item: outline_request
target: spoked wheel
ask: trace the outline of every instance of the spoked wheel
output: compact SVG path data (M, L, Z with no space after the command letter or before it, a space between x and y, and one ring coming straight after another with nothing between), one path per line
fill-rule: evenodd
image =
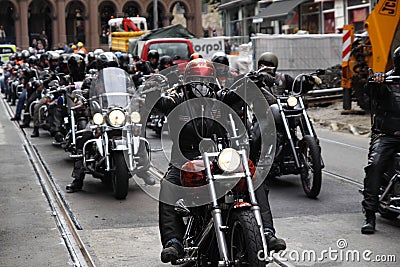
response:
M316 141L312 136L306 135L301 141L300 145L300 149L299 158L302 165L301 174L300 172L303 189L308 198L316 198L320 192L322 176L321 159L320 149Z
M248 210L240 210L232 213L230 220L230 233L229 238L230 260L235 262L234 266L252 266L259 267L263 266L265 267L266 263L264 259L265 258L262 252L263 250L263 246L262 241L257 223L253 213Z
M115 151L111 156L113 163L112 165L114 170L112 173L112 178L113 192L116 199L125 199L128 193L129 185L129 171L126 165L123 153L122 151Z

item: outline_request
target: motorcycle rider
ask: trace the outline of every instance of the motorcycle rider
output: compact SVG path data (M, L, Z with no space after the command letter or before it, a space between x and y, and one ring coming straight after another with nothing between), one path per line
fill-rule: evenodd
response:
M284 240L275 236L275 229L273 225L273 219L268 197L269 193L269 187L267 184L263 183L255 192L259 203L262 214L264 230L270 250L280 251L286 249L286 244ZM217 76L218 78L223 77L227 77L220 83L229 88L240 77L238 73L229 68L229 60L227 56L224 52L216 52L211 59L213 63L220 63L216 65ZM259 161L258 154L253 151L254 150L258 151L261 144L256 142L261 142L261 136L259 136L258 140L251 140L250 145L250 152L249 157L256 165ZM260 87L260 89L267 101L271 98L271 94ZM268 73L265 77L263 78L269 86L273 81ZM267 62L261 60L265 59L265 57L259 59L259 68L262 68L262 63L267 64ZM259 127L258 121L255 128ZM223 66L227 66L227 68L223 68ZM276 60L276 67L277 65L277 58ZM235 104L231 104L233 107Z
M34 91L28 92L28 99L26 104L25 109L23 120L23 124L20 125L21 128L28 128L31 120L30 111L30 107L33 102L38 98L39 98L40 92L41 91L37 89L41 86L41 84L39 80L33 80L32 84L35 89ZM39 78L38 60L36 56L35 55L31 55L28 59L28 64L30 65L31 71L31 77L34 77Z
M187 116L180 116L176 119L185 124L181 130L177 132L178 127L170 126L169 132L173 140L170 163L168 170L161 183L160 196L169 194L168 186L168 182L180 186L180 168L176 167L184 164L186 159L191 160L200 155L199 147L200 141L193 125L202 124L199 128L204 127L209 135L225 132L220 125L207 118L196 118L194 124L186 123L188 120ZM194 92L190 85L180 85L187 86L188 95L186 95L183 90L177 90L170 94L164 96L156 103L156 107L166 115L180 104L186 100L199 97L214 97L222 101L226 102L226 95L221 94L217 85L217 76L215 68L212 62L201 58L191 60L186 66L183 79L184 83L192 81L199 82L203 82L209 84L211 88L215 88L214 92L207 91L206 93L201 90ZM159 200L159 224L161 239L163 247L161 254L161 261L165 263L177 260L184 254L182 241L184 234L184 226L182 218L174 211L174 206ZM268 246L274 247L271 241L275 242L272 237L276 238L273 234L269 239L267 235ZM264 214L263 206L260 205L262 216L264 221L263 212ZM275 249L280 249L276 246Z
M73 169L72 174L73 181L66 186L66 192L71 193L76 192L82 190L83 185L83 181L85 177L83 162L83 156L75 160ZM104 68L111 67L119 67L118 60L116 56L111 52L105 52L98 55L96 60L97 64L97 68L99 71ZM83 134L76 137L76 146L78 154L82 154L83 147L85 142L93 138L93 135L91 131L85 131ZM137 172L137 176L143 179L147 185L154 185L155 181L153 177L146 171L138 173ZM90 127L90 121L87 126ZM87 83L90 84L90 82Z
M368 157L368 164L364 169L365 173L362 205L365 216L365 222L361 228L362 234L373 234L375 231L376 219L375 214L378 210L379 203L378 198L383 174L389 161L395 154L400 152L400 98L399 83L383 83L386 76L400 76L400 46L393 52L393 62L394 68L385 74L383 73L374 73L374 83L368 83L368 87L371 99L372 107L371 111L372 119L372 131Z
M81 81L84 79L85 63L83 57L77 54L71 54L68 59L68 69L70 74L69 78L72 82L77 81ZM32 134L30 136L34 138L39 136L39 126L40 128L39 113L40 107L44 105L47 101L46 96L42 96L42 97L39 102L35 105L34 112L33 120L34 124L34 128ZM63 83L68 84L66 83L71 82L65 79L61 79L60 84L58 85L63 85ZM42 59L42 56L46 54L42 54L41 57Z
M191 61L195 59L202 58L204 57L200 54L196 52L194 53L192 53L189 58L189 61Z
M94 53L95 52L89 52L87 55L87 62L86 69L86 73L89 73L89 70L94 69L96 69L96 57Z
M149 61L150 65L153 70L153 72L157 73L158 72L159 58L159 54L157 50L151 50L148 52L147 59Z
M161 71L170 67L174 65L173 60L170 56L166 55L165 55L160 58L159 63L158 70Z
M211 58L211 61L216 64L213 65L215 66L217 73L217 77L219 82L222 87L228 88L240 77L236 71L229 67L230 65L229 60L227 56L224 52L215 52Z

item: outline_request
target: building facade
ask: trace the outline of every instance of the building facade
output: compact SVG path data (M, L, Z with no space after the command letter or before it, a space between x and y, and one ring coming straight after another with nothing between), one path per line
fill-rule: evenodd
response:
M225 35L232 36L242 36L249 37L253 33L277 34L278 33L295 33L301 30L310 33L319 33L319 34L340 32L341 28L346 24L354 24L356 32L364 30L364 22L377 2L377 0L277 0L263 0L259 1L255 0L221 0L220 10L223 18Z
M102 0L0 0L0 25L4 26L7 36L7 41L17 44L21 49L25 49L32 45L33 39L42 39L45 35L49 44L49 48L53 48L60 43L75 43L79 41L83 42L87 48L91 50L99 47L106 48L108 47L101 38L103 30L107 30L108 26L108 21L111 17L132 16L139 16L146 17L149 29L154 29L153 8L153 3L157 3L158 27L169 26L174 19L173 10L179 5L181 13L186 21L186 24L189 31L200 37L204 35L201 17L202 1L195 0Z

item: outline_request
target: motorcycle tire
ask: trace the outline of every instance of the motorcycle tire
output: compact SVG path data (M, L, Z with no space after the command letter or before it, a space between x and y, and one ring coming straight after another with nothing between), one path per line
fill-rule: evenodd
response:
M321 157L320 150L315 138L314 138L306 134L300 142L299 160L302 165L302 168L300 172L301 180L303 189L307 197L312 198L316 198L319 194L321 189L322 175Z
M238 266L248 266L261 267L266 265L265 257L260 257L260 251L263 251L263 246L259 228L254 215L250 210L237 210L232 213L230 217L229 227L228 244L230 259L233 262L238 262Z
M383 218L391 220L396 219L400 214L395 212L389 211L385 209L380 206L378 207L378 211Z
M122 151L116 151L111 154L112 161L112 166L113 168L112 177L113 193L115 198L119 200L125 199L128 193L129 185L129 177L130 177L128 168L127 168L123 153Z

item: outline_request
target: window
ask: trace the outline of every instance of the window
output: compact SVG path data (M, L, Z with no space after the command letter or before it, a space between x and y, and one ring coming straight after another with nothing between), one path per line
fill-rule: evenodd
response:
M302 14L301 19L302 30L306 30L307 31L311 34L316 34L320 33L320 3L318 2L316 3L313 2L309 3L305 3L305 4L301 6L301 10Z
M207 14L208 12L208 4L206 3L202 3L202 14Z
M328 12L330 13L325 13L323 14L324 20L324 33L335 33L335 23L334 12Z
M174 58L179 57L176 59L183 60L189 60L190 56L190 51L188 46L186 43L182 43L174 42L175 43L168 42L170 43L164 42L166 43L160 43L152 44L149 46L149 50L157 50L159 54L160 57L167 55L171 57L172 58Z

